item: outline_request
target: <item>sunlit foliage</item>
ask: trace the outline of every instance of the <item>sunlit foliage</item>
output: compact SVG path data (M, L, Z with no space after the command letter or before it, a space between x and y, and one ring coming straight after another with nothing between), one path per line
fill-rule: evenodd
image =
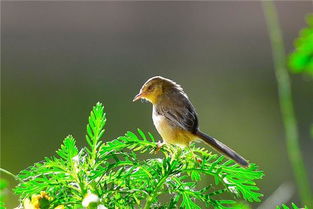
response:
M300 31L299 33L299 37L295 40L295 48L294 52L290 55L289 60L289 66L292 72L297 73L303 73L301 72L310 73L313 77L313 14L307 16L307 22L308 26Z
M263 178L263 174L254 163L247 168L243 168L232 161L226 159L203 148L199 148L193 145L188 149L184 149L171 145L160 146L150 133L146 134L139 129L137 134L128 131L125 135L111 141L103 140L104 130L106 120L103 105L98 102L91 112L88 123L86 139L88 146L81 149L77 149L75 137L67 136L55 156L47 158L20 172L18 176L21 182L15 189L15 193L20 196L21 204L31 203L35 197L38 202L45 200L45 208L79 208L83 207L90 208L187 208L198 209L202 206L214 208L230 208L239 200L245 200L249 202L259 202L262 195L256 185L255 180ZM162 201L163 197L169 201Z

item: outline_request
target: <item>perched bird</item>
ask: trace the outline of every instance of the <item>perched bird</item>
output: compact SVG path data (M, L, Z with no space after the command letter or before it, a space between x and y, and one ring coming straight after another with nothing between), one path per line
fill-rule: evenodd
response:
M146 81L140 90L140 92L134 97L133 101L140 99L145 99L153 104L153 112L152 116L154 124L157 130L165 143L174 144L184 147L188 146L190 142L199 138L203 140L215 149L236 162L242 166L249 166L248 162L241 156L230 148L216 139L207 135L199 130L197 114L188 97L180 85L169 79L159 76L155 76Z

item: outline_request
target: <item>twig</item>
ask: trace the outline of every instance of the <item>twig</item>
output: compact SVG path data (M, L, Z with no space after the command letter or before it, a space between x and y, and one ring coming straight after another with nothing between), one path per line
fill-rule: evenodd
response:
M16 180L20 182L24 182L20 179L15 175L9 171L2 168L0 168L0 172L2 172L12 177Z

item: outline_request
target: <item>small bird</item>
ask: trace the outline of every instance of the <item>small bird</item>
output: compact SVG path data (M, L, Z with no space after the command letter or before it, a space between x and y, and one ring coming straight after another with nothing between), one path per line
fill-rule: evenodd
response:
M144 99L152 103L153 107L153 111L152 116L154 124L157 130L165 143L173 144L185 147L189 145L193 141L199 138L203 140L215 149L244 167L248 166L249 164L243 157L221 142L214 138L207 135L199 130L198 118L195 110L188 97L180 85L169 79L160 76L156 76L147 80L143 85L138 94L134 97L133 102L139 99Z

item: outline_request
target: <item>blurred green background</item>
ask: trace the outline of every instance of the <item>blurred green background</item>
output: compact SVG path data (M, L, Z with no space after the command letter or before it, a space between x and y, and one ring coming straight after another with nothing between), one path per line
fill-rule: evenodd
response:
M78 140L79 147L86 145L84 137L87 118L92 107L98 100L104 104L108 119L105 140L109 140L139 127L158 136L151 119L151 105L130 102L145 80L154 75L161 75L172 79L182 85L196 108L199 115L201 129L232 147L252 162L257 164L265 171L266 177L258 183L266 198L285 182L294 182L285 147L284 135L278 102L276 84L273 68L270 43L260 2L66 2L26 2L1 2L1 59L1 167L15 173L34 163L54 154L66 135L71 134ZM310 179L313 179L312 139L308 133L313 120L313 81L298 75L292 77L295 110L299 124L301 144ZM298 35L298 31L305 26L305 15L312 11L312 2L293 2L277 2L277 6L287 53L293 51L293 41ZM8 209L18 205L17 199L11 191L8 197ZM8 176L2 176L10 181L10 188L17 183ZM291 201L298 203L298 196L295 191Z

